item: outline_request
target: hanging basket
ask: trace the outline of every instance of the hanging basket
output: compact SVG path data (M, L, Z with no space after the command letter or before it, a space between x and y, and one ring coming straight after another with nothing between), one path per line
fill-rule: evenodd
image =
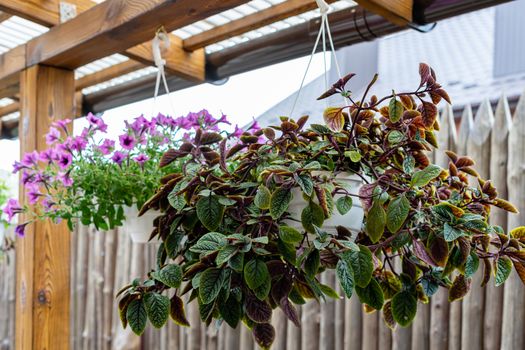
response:
M134 207L130 207L126 206L124 209L124 213L126 217L123 227L123 231L130 236L132 242L137 243L159 243L160 241L157 236L153 240L149 240L151 234L154 228L153 222L156 217L160 215L160 211L154 211L150 210L141 216L138 216L138 210Z
M335 178L336 182L348 191L352 195L353 203L352 207L348 213L341 215L338 210L334 208L332 215L323 221L322 230L335 235L337 226L343 226L351 230L353 239L355 239L357 233L361 230L364 213L361 203L358 199L359 190L363 184L363 180L358 176L352 173L346 172L338 174ZM293 199L289 206L288 210L291 217L296 220L286 220L287 225L303 230L301 222L301 216L302 210L306 207L307 203L303 198L302 191L298 188L293 188ZM329 177L333 176L331 172L327 171L316 171L311 174L315 176L325 176ZM338 194L334 198L334 202L344 195Z

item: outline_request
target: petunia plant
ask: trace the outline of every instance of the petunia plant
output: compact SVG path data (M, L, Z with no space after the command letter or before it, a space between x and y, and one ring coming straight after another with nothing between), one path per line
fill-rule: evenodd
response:
M182 299L199 304L200 319L208 325L214 320L236 328L241 322L251 329L256 342L263 348L270 348L276 331L270 322L273 310L278 308L298 327L300 323L295 306L311 299L340 298L336 291L320 282L319 273L334 269L345 297L358 297L368 312L381 312L388 327L407 326L413 321L419 304L426 303L440 287L448 289L450 302L463 298L470 289L472 275L481 268L484 286L488 283L503 284L514 268L525 282L525 226L508 232L488 222L489 212L494 207L517 213L515 206L498 197L494 186L475 172L473 159L447 151L451 163L445 169L431 163L425 153L437 147L435 133L439 128L436 105L442 100L450 102L430 66L420 64L421 83L415 91L397 93L381 98L368 95L377 77L372 81L359 102L345 87L352 74L341 79L320 98L340 93L349 101L347 106L327 109L324 114L325 125L314 124L307 128L307 117L295 120L282 116L281 125L268 127L257 133L240 135L240 142L233 145L216 132L197 132L194 139L166 152L160 166L166 166L185 158L184 170L161 178L162 185L154 196L144 204L142 211L160 209L152 235L160 237L163 242L158 251L156 268L122 289L119 295L119 308L123 324L138 334L144 332L148 318L154 327L162 327L170 316L178 325L189 326ZM359 177L362 184L357 194L345 187L340 176L345 172ZM326 222L337 214L349 218L333 231L327 229ZM348 213L359 205L363 208L364 219L356 223ZM301 208L299 217L292 215L297 202Z
M140 208L146 200L154 194L161 177L168 173L181 171L182 160L172 163L169 167L159 168L160 157L171 147L179 147L183 141L192 139L197 130L206 129L218 131L227 121L225 115L217 120L205 110L182 117L174 118L160 114L152 119L147 119L141 116L126 124L124 132L115 139L103 137L108 127L101 117L91 114L87 116L88 126L78 135L72 135L69 126L70 120L60 120L55 122L45 137L49 147L41 152L35 151L24 155L20 162L14 163L14 172L20 172L22 184L29 204L22 207L17 200L11 199L4 210L10 220L17 213L25 212L27 221L19 223L15 231L22 236L25 226L34 220L49 218L55 221L66 220L71 228L76 220L86 225L93 224L100 229L106 230L123 224L125 206L135 206Z
M7 219L4 215L0 215L0 263L4 258L5 254L14 247L14 243L11 237L8 236L6 232L9 226ZM9 195L9 188L4 180L0 179L0 206L3 206L8 201Z

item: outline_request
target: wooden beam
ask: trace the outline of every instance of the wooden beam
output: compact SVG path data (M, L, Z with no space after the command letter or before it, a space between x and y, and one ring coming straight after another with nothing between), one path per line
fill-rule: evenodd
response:
M142 63L131 60L125 61L101 70L91 74L86 75L80 78L75 81L75 87L77 91L85 88L91 86L113 79L122 75L130 73L137 70L145 67Z
M64 2L75 5L77 8L77 13L83 12L97 4L93 1L89 0L44 0L0 0L0 10L10 14L18 16L48 27L54 26L60 24L60 2Z
M0 78L2 79L6 78L13 79L13 75L17 76L19 72L26 68L25 62L26 60L26 45L20 45L8 51L0 56Z
M108 0L82 13L73 19L53 28L48 32L27 42L27 66L42 64L73 69L103 57L122 51L151 39L159 27L163 26L168 32L229 9L247 2L247 0Z
M4 79L0 81L0 99L8 97L10 98L14 96L19 93L19 74L11 74L13 75L7 77Z
M68 350L70 343L70 236L65 221L58 225L48 221L38 220L26 226L24 237L17 239L16 250L16 268L17 272L16 295L16 318L15 322L17 350L57 349ZM73 71L37 65L21 72L21 97L20 148L21 154L35 150L39 151L48 148L43 137L54 119L72 115L74 111L74 75ZM25 194L21 187L20 198L22 204L26 202ZM29 218L21 217L22 223Z
M192 51L207 46L262 27L267 25L317 8L317 4L315 0L289 0L252 14L211 29L190 37L184 40L184 49ZM332 3L337 0L328 0L327 3Z
M170 46L162 52L162 56L166 61L166 68L167 72L185 79L196 82L203 82L205 78L205 53L204 49L199 49L192 52L186 51L183 47L183 41L177 36L170 34ZM153 61L151 41L134 47L130 49L126 50L126 56L143 63L146 64Z
M171 45L169 50L163 54L166 60L166 68L170 73L192 81L204 81L205 64L204 59L204 51L195 53L189 53L182 48L182 40L174 35L170 34L170 39ZM60 18L59 5L61 1L55 0L41 1L29 0L0 0L0 9L5 9L22 17L39 23L45 26L50 27L56 26L60 24ZM154 62L151 51L151 44L149 43L140 44L122 53L126 56L132 58L146 65L154 65ZM89 0L68 0L67 2L77 6L77 15L97 5L96 2Z
M379 15L383 17L389 21L399 26L405 26L412 21L413 11L413 0L356 0L357 3L364 8Z
M19 102L14 102L10 104L3 107L0 107L0 119L9 114L19 111L20 106Z
M12 15L8 13L2 12L0 10L0 23L3 22L11 17L12 17Z

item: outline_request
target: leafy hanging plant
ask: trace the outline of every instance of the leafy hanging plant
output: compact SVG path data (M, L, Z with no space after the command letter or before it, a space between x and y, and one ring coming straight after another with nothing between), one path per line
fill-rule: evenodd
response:
M188 157L183 172L170 174L161 180L163 185L141 210L161 209L163 214L157 218L152 236L159 236L163 242L158 251L156 269L121 290L119 305L123 326L130 325L135 334L143 333L148 318L155 327L163 326L169 315L177 324L188 326L181 297L187 293L189 302L198 302L201 320L209 325L214 318L235 328L241 321L252 330L255 339L262 348L270 348L276 333L270 322L273 309L280 308L297 327L300 322L294 305L303 304L308 299L340 298L332 288L319 282L318 274L328 269L334 269L346 298L356 295L368 311L382 310L385 322L391 327L409 325L415 317L418 302L427 303L440 286L449 289L449 301L461 299L469 290L472 276L480 264L484 265L484 286L494 270L496 286L508 279L513 264L521 277L525 281L524 226L505 233L502 228L487 223L492 205L516 213L511 204L500 198L490 181L481 179L475 171L472 159L449 152L450 163L447 170L430 163L426 153L437 146L435 131L439 129L436 105L443 99L450 102L447 94L436 81L434 70L422 63L420 69L421 83L414 92L396 93L380 99L368 94L377 77L369 85L360 102L344 87L353 74L338 81L321 98L339 93L348 99L349 106L327 109L324 114L326 125L312 125L305 129L307 117L294 120L282 116L281 125L266 128L254 134L242 134L238 143L231 145L217 133L199 131L194 139L166 152L161 163L167 165L181 157ZM338 175L352 172L363 183L357 194L345 187ZM346 223L328 231L326 222L337 215L346 217ZM364 209L364 219L356 224L348 213L359 205ZM297 199L301 207L299 217L293 214Z

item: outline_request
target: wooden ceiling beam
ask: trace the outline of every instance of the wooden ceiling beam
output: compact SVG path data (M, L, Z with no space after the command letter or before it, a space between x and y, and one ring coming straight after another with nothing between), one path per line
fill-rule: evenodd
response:
M100 83L105 82L118 77L132 72L145 67L142 63L131 60L127 60L96 72L91 74L86 75L80 78L75 81L75 87L77 91L92 86L96 85Z
M5 21L11 17L12 17L12 15L8 13L0 11L0 23Z
M26 65L42 64L72 69L76 68L106 56L123 51L151 39L159 27L163 26L168 32L224 11L248 1L245 0L107 0L72 19L53 28L48 32L31 40L26 44L27 48Z
M252 14L211 29L190 37L184 40L184 48L191 51L228 39L265 26L270 24L317 8L316 0L289 0ZM328 0L327 3L332 3L337 0Z
M205 68L204 55L204 50L193 53L189 53L183 49L181 39L170 33L170 40L171 44L169 49L163 52L163 56L166 60L166 69L170 73L192 81L204 81ZM43 2L34 0L0 0L0 8L10 13L38 23L48 27L52 27L60 24L60 2L64 2L57 0L48 0ZM136 60L146 65L154 65L154 61L152 56L150 43L144 43L129 49L121 53L126 56ZM66 2L76 6L76 11L78 15L98 4L90 0L68 0Z
M10 104L3 107L0 107L0 118L2 118L5 116L15 112L19 111L20 106L19 102L14 102Z
M400 26L405 26L413 20L413 4L414 0L355 0L359 5L368 10L383 17L394 24Z

